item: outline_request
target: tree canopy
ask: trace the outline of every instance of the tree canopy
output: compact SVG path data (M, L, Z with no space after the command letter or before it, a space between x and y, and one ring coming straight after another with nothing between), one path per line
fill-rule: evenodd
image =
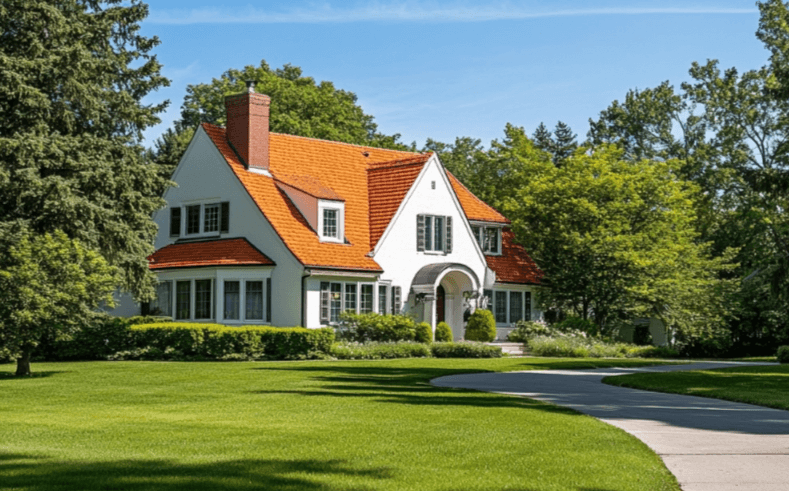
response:
M160 64L150 52L159 40L139 35L139 22L147 16L147 6L139 2L79 0L10 0L0 3L0 120L0 223L20 223L39 235L59 230L98 252L111 264L120 268L119 286L142 298L152 293L153 276L149 273L146 257L152 252L156 229L150 215L163 204L157 192L163 187L155 166L145 162L142 131L159 122L158 116L166 104L143 104L142 99L152 91L169 83L160 73Z

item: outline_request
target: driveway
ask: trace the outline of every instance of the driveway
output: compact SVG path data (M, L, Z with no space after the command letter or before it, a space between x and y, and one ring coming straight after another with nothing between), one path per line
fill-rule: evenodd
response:
M434 386L470 389L527 397L571 408L622 429L643 441L661 457L670 471L675 475L684 491L723 491L732 490L789 491L789 412L745 404L698 397L650 392L606 385L600 381L607 376L635 373L709 369L761 364L759 363L702 362L693 364L632 368L613 368L571 371L537 371L457 375L437 378L431 382Z

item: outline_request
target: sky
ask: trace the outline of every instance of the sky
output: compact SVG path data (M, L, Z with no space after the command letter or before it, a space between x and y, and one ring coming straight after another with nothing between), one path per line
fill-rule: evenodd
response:
M154 51L172 85L149 95L145 102L171 101L161 124L148 130L145 135L148 146L177 118L188 85L210 82L228 69L260 64L263 59L274 69L289 64L301 67L305 75L355 93L364 112L373 115L381 133L402 135L402 141L423 146L427 138L451 143L458 136L478 137L486 146L494 139L501 139L506 123L524 127L530 135L541 121L551 128L560 120L570 125L582 141L587 134L589 118L596 118L613 100L623 100L628 90L654 87L667 79L679 89L693 61L720 60L721 68L736 67L742 72L765 65L769 54L755 36L759 12L753 0L647 0L457 1L318 1L162 0L149 2L150 15L142 24L142 35L159 36L161 43Z

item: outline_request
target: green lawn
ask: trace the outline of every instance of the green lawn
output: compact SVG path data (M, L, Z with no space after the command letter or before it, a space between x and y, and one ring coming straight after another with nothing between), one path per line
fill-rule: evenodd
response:
M658 457L637 439L592 418L565 409L525 399L429 386L429 379L458 372L645 365L655 362L635 360L504 359L484 360L415 359L369 362L172 363L162 362L34 363L35 377L27 379L12 378L13 365L0 365L0 490L152 490L156 491L239 490L557 490L612 491L679 490L677 483Z
M650 374L634 374L621 376L607 377L603 381L608 384L662 392L676 393L715 398L748 403L769 407L789 410L789 365L778 365L776 366L762 366L740 367L713 370Z

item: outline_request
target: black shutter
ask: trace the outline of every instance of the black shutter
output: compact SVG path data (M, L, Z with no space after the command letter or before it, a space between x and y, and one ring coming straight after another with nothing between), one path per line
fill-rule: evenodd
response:
M417 215L417 251L425 251L425 215Z
M229 202L221 202L221 207L220 232L223 233L229 233Z
M320 287L320 322L323 324L328 324L330 321L330 282L321 282Z
M271 311L272 311L271 296L272 298L271 287L271 282L272 284L271 278L267 278L266 281L266 321L270 323L272 322Z
M452 217L448 215L445 219L446 226L445 253L452 253Z
M176 237L180 236L181 226L181 210L180 206L175 208L171 208L170 219L170 237Z
M525 298L524 304L525 308L525 320L528 321L532 321L531 317L532 313L531 314L532 305L531 307L532 301L531 303L532 297L531 292L524 292Z

